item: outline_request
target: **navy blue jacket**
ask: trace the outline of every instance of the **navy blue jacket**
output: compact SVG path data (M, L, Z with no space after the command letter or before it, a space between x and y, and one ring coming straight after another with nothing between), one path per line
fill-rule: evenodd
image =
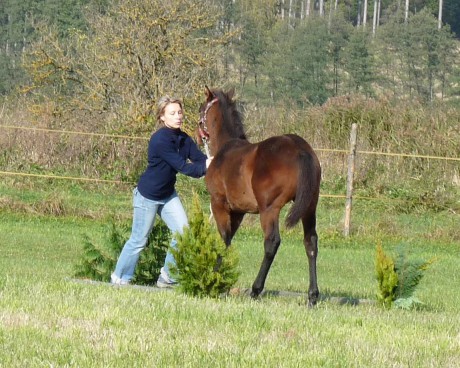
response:
M176 176L178 172L196 178L202 177L206 172L206 156L199 149L193 140L184 132L179 129L173 129L166 127L162 127L154 133L151 137L148 148L148 166L140 178L138 184L138 189L141 195L152 200L160 200L168 198L175 191Z

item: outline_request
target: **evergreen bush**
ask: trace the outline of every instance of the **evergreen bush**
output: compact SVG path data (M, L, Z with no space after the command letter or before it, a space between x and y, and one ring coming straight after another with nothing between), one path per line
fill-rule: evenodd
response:
M114 270L121 251L130 234L130 226L127 224L116 224L112 218L107 227L106 236L102 244L98 244L94 242L85 234L83 249L84 253L76 266L75 276L81 278L87 278L98 281L106 281L110 280L110 275ZM150 235L145 249L141 252L134 276L131 283L142 285L151 285L155 283L159 275L169 244L170 236L170 232L166 225L161 221L157 221Z
M189 227L184 229L183 235L177 234L177 249L171 249L176 262L176 266L171 267L170 271L179 284L178 289L186 294L202 297L207 296L216 298L222 294L228 292L238 279L239 275L237 269L239 258L236 250L233 246L227 248L216 229L210 226L209 218L203 214L202 208L197 194L195 192L191 212Z
M376 266L376 273L379 289L377 296L379 303L388 308L393 306L405 309L410 309L417 305L422 304L420 300L414 295L417 287L423 277L424 273L433 260L426 261L419 258L409 257L406 247L401 245L396 248L396 258L391 258L385 254L380 243L377 245Z
M398 277L395 268L394 261L388 256L384 252L381 243L378 243L377 248L376 261L375 265L376 269L376 273L379 289L377 296L378 302L385 307L390 307L395 299L395 293L398 283Z

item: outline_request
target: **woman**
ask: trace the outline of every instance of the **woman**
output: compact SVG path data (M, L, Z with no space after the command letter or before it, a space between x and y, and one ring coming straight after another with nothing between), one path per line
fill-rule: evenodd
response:
M141 252L145 247L157 214L161 217L173 234L177 232L182 234L184 226L188 226L188 220L181 202L175 190L176 176L178 172L196 178L202 177L206 172L212 158L207 159L194 142L181 128L183 121L183 104L179 99L166 96L159 99L157 113L157 123L164 125L152 135L148 147L148 166L140 178L137 186L133 192L133 202L134 210L131 236L124 246L118 260L115 270L111 276L111 283L116 284L129 284L133 276ZM173 255L168 251L159 277L157 281L157 286L162 288L175 286L176 281L169 275L169 264L176 264ZM171 242L172 247L177 246L174 237Z

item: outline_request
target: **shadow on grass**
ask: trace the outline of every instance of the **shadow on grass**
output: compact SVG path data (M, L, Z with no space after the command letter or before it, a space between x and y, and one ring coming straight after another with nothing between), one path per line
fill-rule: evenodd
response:
M371 305L377 302L374 300L346 295L342 293L334 293L326 291L320 294L320 302L327 302L339 305L351 305L355 306L362 305ZM270 290L265 290L261 293L260 298L269 297L297 298L304 298L306 301L309 295L306 293L290 291ZM250 297L251 289L249 288L235 288L230 291L230 295L237 296L246 296Z
M360 305L371 305L376 304L376 300L363 297L359 296L346 295L345 293L337 293L326 291L321 293L320 298L321 301L326 301L330 302L334 304L343 305L351 305L355 306Z
M326 302L338 305L350 305L354 306L363 305L371 305L376 304L375 300L346 295L343 293L335 293L327 291L321 293L319 302ZM162 289L155 286L137 285L133 284L129 285L114 285L107 282L98 281L86 279L73 279L69 278L68 281L87 284L108 286L116 288L130 288L152 292L161 291L172 291L172 289ZM261 293L260 298L291 298L295 299L302 298L307 300L308 296L307 293L291 291L269 290L265 290ZM249 288L232 288L229 293L230 296L243 297L250 297L251 289Z
M376 305L378 301L362 297L346 295L345 293L336 293L327 291L321 293L319 302L324 302L339 305L359 306L360 305ZM158 292L163 291L170 292L175 290L173 289L159 288L155 286L139 285L134 284L126 285L114 285L109 282L97 281L88 279L70 278L66 278L67 281L84 284L124 289L135 289L150 292ZM259 297L259 299L268 298L280 298L303 299L307 303L307 293L290 291L268 290L264 290ZM251 288L234 288L229 291L229 293L221 296L224 298L228 296L235 297L245 297L250 298ZM425 304L418 304L411 309L418 311L426 311L431 312L438 311L437 309Z

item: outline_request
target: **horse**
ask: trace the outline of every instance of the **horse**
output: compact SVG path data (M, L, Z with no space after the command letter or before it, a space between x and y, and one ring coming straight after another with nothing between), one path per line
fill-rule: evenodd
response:
M320 192L321 170L320 163L312 147L300 136L293 134L274 136L257 143L250 143L246 136L241 115L234 100L234 88L226 92L219 89L205 88L206 101L200 106L200 117L196 132L201 141L209 142L209 154L214 157L205 176L205 183L210 196L212 214L220 235L228 248L246 213L259 214L261 226L264 234L264 256L257 276L252 286L251 297L257 298L263 290L268 273L281 242L279 223L280 210L289 202L294 201L286 219L286 227L292 227L301 220L304 234L303 240L309 264L308 306L314 306L320 297L317 282L316 262L318 250L318 236L316 230L316 209Z

